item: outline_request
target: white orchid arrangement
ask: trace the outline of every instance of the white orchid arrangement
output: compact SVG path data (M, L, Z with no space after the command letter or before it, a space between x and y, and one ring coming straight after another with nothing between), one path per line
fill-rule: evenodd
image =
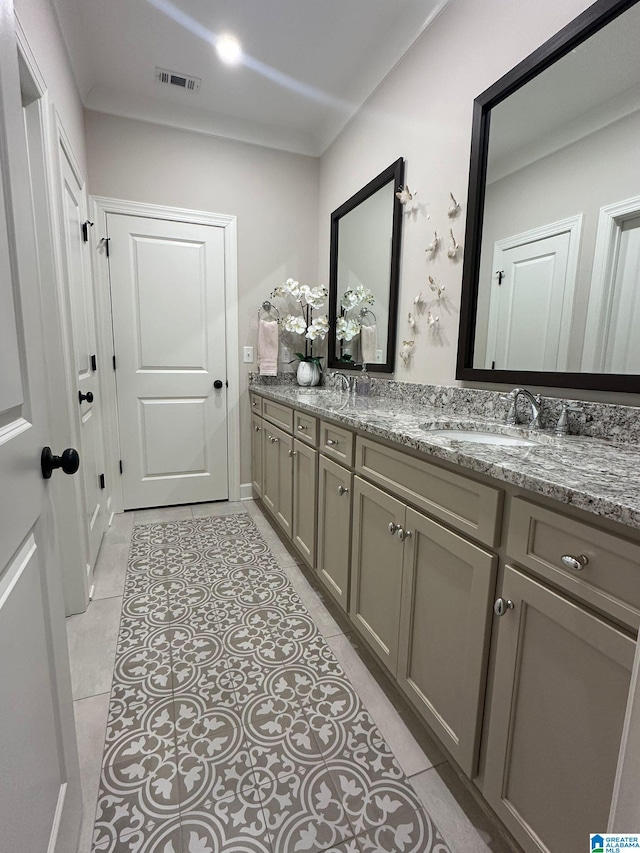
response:
M358 315L363 315L365 306L374 304L375 298L370 290L360 282L354 287L346 290L340 300L340 316L336 322L336 340L348 343L360 334L362 325L359 316L348 316L354 309L358 309ZM344 361L350 361L352 357L350 353L344 349L342 342L340 346L341 353L340 358Z
M313 356L313 342L318 339L323 341L329 331L329 321L326 315L314 318L313 311L324 307L328 297L328 289L322 286L314 287L300 283L292 278L288 278L284 284L277 287L272 291L271 298L291 298L299 304L301 314L289 314L280 319L280 325L285 331L298 335L305 335L305 353L294 353L302 361L312 361L319 365L320 357Z

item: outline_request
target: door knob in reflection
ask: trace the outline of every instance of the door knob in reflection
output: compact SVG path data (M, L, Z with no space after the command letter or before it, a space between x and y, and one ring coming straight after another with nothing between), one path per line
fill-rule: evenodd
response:
M94 394L90 391L84 394L80 391L78 392L79 402L81 404L85 399L88 403L92 403L94 399Z
M43 478L48 480L51 476L54 469L62 468L63 472L69 475L75 474L79 470L80 461L78 452L72 448L65 449L61 456L57 456L52 453L51 448L47 446L43 448L41 455L41 467Z

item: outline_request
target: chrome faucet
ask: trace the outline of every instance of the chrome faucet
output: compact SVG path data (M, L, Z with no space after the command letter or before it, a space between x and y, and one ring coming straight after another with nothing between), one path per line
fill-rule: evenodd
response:
M515 388L507 395L502 396L501 399L509 401L510 405L505 421L506 424L512 426L517 425L517 413L516 408L518 397L522 395L531 404L531 419L528 425L529 429L541 430L540 417L542 406L542 399L540 394L534 396L527 389L521 388Z
M355 375L346 376L346 374L339 372L335 372L333 375L334 381L338 382L340 391L344 390L350 393L355 391L356 377Z

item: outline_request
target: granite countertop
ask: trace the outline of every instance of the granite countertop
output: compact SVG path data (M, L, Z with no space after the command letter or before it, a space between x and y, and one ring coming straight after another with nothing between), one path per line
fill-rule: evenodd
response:
M270 399L336 422L374 437L382 438L559 501L608 519L640 530L640 446L624 445L590 437L572 436L557 438L551 433L530 431L524 428L508 428L494 420L447 414L446 410L380 396L359 397L327 389L305 389L292 384L274 385L251 384L250 390ZM537 441L532 447L477 444L429 434L429 429L462 428L519 435Z

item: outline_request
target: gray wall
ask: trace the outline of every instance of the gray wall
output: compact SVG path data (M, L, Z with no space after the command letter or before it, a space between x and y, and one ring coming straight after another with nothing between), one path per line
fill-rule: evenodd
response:
M85 120L90 193L114 198L235 215L238 220L239 345L257 345L257 308L276 285L291 277L312 284L316 283L317 247L318 159L88 111ZM247 388L248 372L258 369L255 363L241 366L241 483L250 483L250 424Z

